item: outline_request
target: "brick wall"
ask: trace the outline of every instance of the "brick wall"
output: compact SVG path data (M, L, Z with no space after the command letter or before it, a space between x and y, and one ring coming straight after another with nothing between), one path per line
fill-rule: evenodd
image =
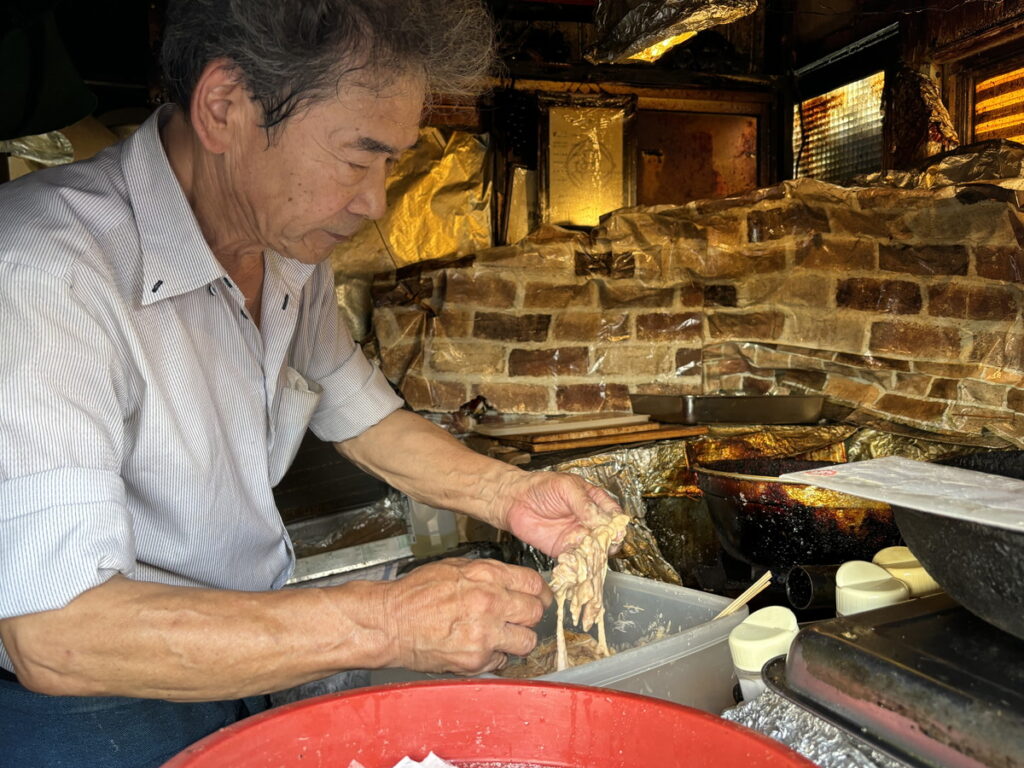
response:
M415 409L448 411L479 394L505 412L556 413L629 410L628 393L822 392L835 401L893 421L939 432L991 434L1024 446L1024 329L1021 318L1024 276L1024 215L1000 187L985 185L929 189L886 187L843 188L808 180L790 182L741 197L692 203L684 207L632 209L614 214L589 235L552 228L541 229L518 246L489 249L456 264L421 264L377 280L373 320L383 369Z

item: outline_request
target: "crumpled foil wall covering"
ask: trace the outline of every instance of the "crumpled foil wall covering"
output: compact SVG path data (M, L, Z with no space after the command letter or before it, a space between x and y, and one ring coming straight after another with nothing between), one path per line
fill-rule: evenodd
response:
M1024 214L1018 206L1024 146L992 141L937 158L923 171L892 173L848 188L805 179L731 198L620 210L588 234L544 225L516 246L485 249L468 258L380 277L373 319L384 371L418 410L451 411L481 395L499 411L548 414L630 410L629 393L678 394L815 392L872 417L959 439L1024 446Z
M388 211L380 221L367 223L350 241L338 246L332 255L338 305L356 341L364 342L370 335L371 281L372 275L426 260L458 257L489 247L491 243L490 186L488 175L488 149L485 137L456 131L448 134L435 127L422 128L417 146L402 156L393 171L387 187Z
M417 145L402 157L392 172L387 189L388 211L380 221L369 223L348 242L337 247L331 258L338 277L368 275L421 261L468 254L491 245L490 197L491 188L487 173L488 150L485 137L456 131L449 135L434 126L422 129Z

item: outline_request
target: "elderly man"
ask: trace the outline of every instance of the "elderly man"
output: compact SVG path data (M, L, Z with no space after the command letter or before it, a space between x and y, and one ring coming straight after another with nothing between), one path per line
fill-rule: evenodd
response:
M350 459L415 498L489 521L553 555L619 509L609 495L571 475L528 472L479 456L406 409L339 323L328 256L366 221L385 212L385 176L397 157L415 142L426 93L462 88L481 74L490 59L487 16L473 0L178 0L169 9L162 60L175 105L162 106L132 137L88 162L40 172L0 188L0 460L0 766L151 766L223 725L265 706L264 694L352 668L396 666L470 674L492 670L535 646L533 626L552 596L536 572L493 562L452 560L425 566L396 581L281 591L295 560L270 490L284 473L307 426Z

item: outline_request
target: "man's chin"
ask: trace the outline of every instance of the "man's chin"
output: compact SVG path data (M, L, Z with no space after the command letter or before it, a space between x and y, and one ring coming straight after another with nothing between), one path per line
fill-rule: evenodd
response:
M345 245L351 239L346 236L333 236L327 237L321 236L316 238L312 238L299 242L297 246L288 250L285 255L294 260L309 264L317 264L330 259L335 250Z

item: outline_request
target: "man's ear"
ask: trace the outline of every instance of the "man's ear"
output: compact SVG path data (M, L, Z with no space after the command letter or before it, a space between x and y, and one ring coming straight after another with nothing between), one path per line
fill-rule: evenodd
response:
M248 118L248 114L254 106L238 76L237 71L228 59L217 59L208 63L201 74L193 91L190 106L190 118L197 137L208 151L215 154L222 154L232 145L235 133Z

